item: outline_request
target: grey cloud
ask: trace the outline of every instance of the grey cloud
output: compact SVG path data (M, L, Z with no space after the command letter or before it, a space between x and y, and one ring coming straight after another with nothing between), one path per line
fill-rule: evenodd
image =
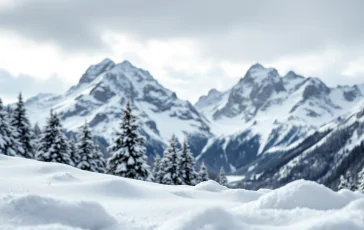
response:
M130 1L124 0L19 0L19 4L12 8L0 9L0 28L10 30L32 40L53 43L68 52L97 52L108 53L109 49L102 39L102 35L108 30L129 35L141 42L153 39L166 40L177 38L190 39L198 43L203 56L217 62L223 60L246 64L261 63L273 63L278 59L315 53L319 54L328 48L337 48L343 54L333 63L325 63L324 72L318 72L316 76L321 78L330 85L343 84L353 84L363 81L363 75L352 78L344 78L340 75L350 61L362 56L364 49L364 30L362 29L364 0L324 0L320 1L312 0L302 1L280 0L276 1L260 0L193 1L137 0ZM190 76L172 69L166 70L171 78L162 83L177 92L181 98L197 98L190 95L192 91L199 93L213 87L223 89L229 84L234 84L236 80L227 80L225 74L218 70L213 70L205 76ZM183 81L173 82L175 78ZM190 88L186 91L187 83Z
M184 99L188 99L193 103L197 101L201 95L206 94L212 87L222 91L226 90L230 88L238 82L238 78L231 79L227 80L224 73L221 69L217 68L213 69L207 73L203 75L189 75L183 72L169 68L166 70L168 76L174 76L168 81L164 81L163 84L166 87L175 91L178 97ZM177 81L174 79L178 79Z
M25 75L21 75L16 78L6 71L1 69L0 70L0 83L1 87L0 96L5 102L15 101L20 91L26 99L30 97L34 96L39 93L50 93L57 94L62 93L70 86L56 77L52 77L45 80L38 80L33 77Z
M136 0L132 1L118 0L99 1L95 0L57 0L53 1L41 0L21 1L16 8L0 11L0 26L15 31L35 40L53 42L73 51L80 50L106 49L100 35L105 31L110 30L133 35L142 41L154 38L163 40L175 37L190 38L200 42L207 55L217 56L222 55L231 58L265 61L274 58L278 51L281 55L299 52L306 52L329 44L361 42L364 37L364 31L362 27L364 2L359 0L342 1L338 0L308 1L290 1L286 0L276 1L240 1L236 0L220 1L172 1L156 0L150 1Z

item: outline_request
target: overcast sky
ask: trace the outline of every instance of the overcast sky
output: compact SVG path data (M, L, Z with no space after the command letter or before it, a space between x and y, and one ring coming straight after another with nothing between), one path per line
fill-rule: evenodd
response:
M15 97L21 89L27 98L39 92L51 92L60 93L77 82L88 66L108 57L118 63L126 59L138 67L148 70L164 86L176 92L180 98L193 101L213 87L223 91L235 84L251 65L258 62L265 66L274 67L283 75L291 69L302 75L319 77L329 85L364 83L364 1L360 0L337 1L333 0L278 1L210 0L203 1L189 0L177 1L155 0L14 0L0 0L0 97L8 101Z

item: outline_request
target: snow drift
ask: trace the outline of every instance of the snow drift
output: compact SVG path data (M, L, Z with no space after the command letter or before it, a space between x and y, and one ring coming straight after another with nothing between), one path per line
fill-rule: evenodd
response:
M314 182L299 180L275 190L267 190L251 191L240 189L229 189L212 181L204 182L194 187L186 186L169 186L120 178L112 176L82 171L72 167L55 163L46 163L12 157L0 156L0 229L94 229L113 230L122 229L141 230L145 229L150 230L221 230L225 229L234 230L246 229L250 230L291 229L299 230L338 229L364 229L364 195L359 193L346 190L335 192Z

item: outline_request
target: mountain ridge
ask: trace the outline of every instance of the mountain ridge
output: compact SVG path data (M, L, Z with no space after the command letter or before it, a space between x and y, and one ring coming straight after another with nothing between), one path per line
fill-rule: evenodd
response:
M43 123L51 108L60 114L67 131L75 132L87 120L96 136L104 137L105 146L112 141L112 134L118 126L120 112L126 99L130 99L135 107L135 112L139 115L142 134L147 137L147 151L151 159L156 153L161 154L165 145L172 134L176 134L181 142L186 137L199 163L204 161L214 173L222 167L230 173L248 173L244 168L249 166L249 173L254 173L255 169L264 168L272 158L285 156L278 153L293 149L316 132L324 125L340 116L344 117L351 112L359 110L364 103L364 85L329 87L317 78L307 78L290 71L282 77L275 68L266 68L260 64L253 65L241 79L231 88L222 92L212 88L207 95L202 96L195 104L179 99L174 92L164 87L147 71L134 66L128 61L116 63L110 59L104 59L100 63L90 66L81 77L77 84L61 95L39 95L28 100L26 104L33 123Z

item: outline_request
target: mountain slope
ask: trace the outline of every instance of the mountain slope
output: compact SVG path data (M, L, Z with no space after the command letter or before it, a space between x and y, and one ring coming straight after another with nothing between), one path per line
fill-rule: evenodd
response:
M281 156L276 152L285 152L284 150L293 148L315 132L323 125L341 115L347 114L359 107L364 103L363 93L358 86L329 88L323 82L316 78L306 78L296 74L292 71L281 77L276 69L270 68L264 68L260 63L251 67L243 78L233 87L223 93L212 89L207 96L202 96L195 106L210 122L211 132L215 135L215 139L210 141L204 149L199 159L205 161L216 170L223 165L226 170L234 171L238 169L237 173L246 173L247 169L239 172L239 168L249 165L249 172L256 167L262 167L272 159ZM256 162L252 166L250 162Z
M322 127L313 135L306 139L296 147L281 153L284 157L270 161L267 167L256 169L246 175L246 180L236 184L239 187L245 187L258 188L262 186L271 188L278 187L297 179L305 179L319 182L333 189L337 189L340 176L349 172L353 175L353 179L356 184L357 180L357 174L364 166L364 108L361 111L353 113L335 120Z
M100 63L89 67L82 77L77 85L69 89L65 94L56 96L50 95L42 95L29 99L26 104L32 121L36 121L43 124L51 108L59 114L63 121L63 125L66 130L75 132L87 120L95 135L105 138L106 142L111 143L113 136L113 132L119 129L120 118L120 114L126 100L131 100L136 110L136 114L139 115L141 128L143 133L147 138L147 144L149 154L162 153L163 146L174 132L181 141L186 137L189 139L195 152L199 152L204 144L211 135L209 127L202 116L199 113L189 102L178 99L175 93L165 88L161 85L146 71L133 66L132 64L126 61L116 64L109 59L105 59Z

